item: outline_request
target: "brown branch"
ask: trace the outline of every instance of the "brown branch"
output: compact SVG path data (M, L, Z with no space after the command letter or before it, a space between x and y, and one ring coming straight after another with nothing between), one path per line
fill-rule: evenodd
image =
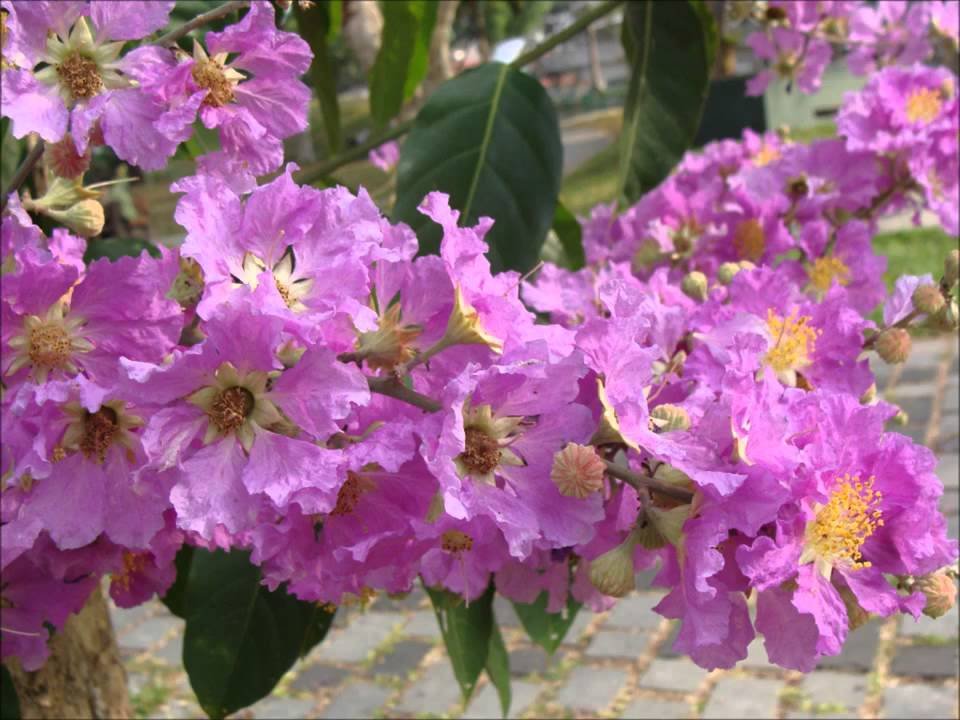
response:
M10 194L16 192L26 179L42 156L45 148L44 140L41 138L29 152L23 162L17 170L12 179L9 185L4 191L0 204L0 211L6 208L8 200Z
M408 387L394 377L368 377L367 378L370 391L394 398L420 408L427 412L438 412L441 408L441 403Z
M626 482L639 491L649 488L661 494L675 499L685 503L690 503L694 497L692 492L649 476L639 474L605 459L606 472L610 475Z
M198 16L156 39L155 44L164 46L173 44L193 30L207 23L218 19L232 12L248 5L249 0L232 0Z

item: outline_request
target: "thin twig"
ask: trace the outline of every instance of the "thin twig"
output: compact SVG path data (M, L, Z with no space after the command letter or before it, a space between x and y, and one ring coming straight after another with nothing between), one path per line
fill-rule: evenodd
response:
M608 460L604 460L606 467L606 472L610 475L626 482L638 490L644 487L651 489L661 494L678 500L685 503L691 502L694 494L690 491L645 475L641 475Z
M394 377L367 377L368 385L372 392L391 397L420 408L427 412L438 412L441 408L441 403L408 387Z
M8 187L6 188L0 201L0 211L6 208L10 194L18 191L21 186L40 159L44 151L45 144L43 139L39 139L35 146L29 151L26 157L14 175Z
M222 5L198 16L163 35L156 40L154 44L166 46L174 44L193 30L207 23L218 19L249 4L249 0L230 0Z
M894 328L904 329L909 326L912 321L924 313L916 309L914 309L906 316L889 327L877 332L865 341L863 346L863 350L868 350L873 347L884 330Z

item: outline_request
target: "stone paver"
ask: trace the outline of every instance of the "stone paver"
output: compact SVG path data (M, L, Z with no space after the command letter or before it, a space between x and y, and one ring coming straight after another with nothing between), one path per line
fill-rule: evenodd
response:
M692 717L690 705L684 702L642 697L635 699L625 708L621 717L627 720L636 720L651 719L672 720Z
M118 643L121 648L128 648L143 651L155 646L160 643L165 635L175 629L184 625L184 621L172 615L152 617L125 632L121 632L118 637Z
M285 697L272 696L267 698L251 707L254 718L270 719L275 718L296 718L305 717L312 708L314 704L313 700Z
M866 672L872 667L879 641L879 634L880 626L878 621L874 620L867 623L849 634L843 649L839 655L821 658L818 668L838 668L856 670Z
M582 666L574 668L557 694L555 699L557 703L572 710L582 710L595 713L605 708L614 698L627 681L627 672L614 668L597 668Z
M779 670L779 667L769 662L766 650L762 639L758 637L748 646L748 654L746 658L738 663L738 667L754 670Z
M640 679L640 686L646 688L668 690L675 690L683 692L695 692L708 673L687 658L666 659L658 658L653 660L649 667Z
M349 676L350 672L344 669L320 663L316 663L300 671L291 683L290 688L293 692L309 692L328 687L335 687L343 680Z
M488 682L472 699L466 711L460 716L465 720L477 720L487 718L500 718L502 714L499 697L496 688ZM531 704L539 693L541 688L539 684L515 680L511 684L511 703L508 718L519 718Z
M511 673L518 676L523 676L536 673L541 675L546 672L549 667L560 661L560 650L551 658L544 649L538 646L524 646L509 652L509 661Z
M948 454L944 454L940 456L936 470L938 476L943 483L945 488L956 488L960 487L960 455L953 453Z
M323 718L333 718L347 720L369 718L373 717L374 713L380 710L391 694L391 690L375 683L364 681L360 681L341 688L331 702L319 716Z
M351 622L349 627L330 634L319 647L319 656L324 660L334 662L361 662L374 650L387 639L393 630L404 623L404 619L400 614L368 612L359 616Z
M621 630L600 630L592 638L586 652L587 657L624 659L634 661L646 650L650 640L650 635L625 632Z
M432 644L417 640L405 640L396 643L390 652L378 658L371 669L373 673L379 675L405 676L416 668L431 648Z
M423 669L423 673L404 693L400 701L394 708L396 712L409 715L430 713L439 715L447 712L449 708L461 699L460 689L449 662L445 658L440 662Z
M440 633L436 616L433 610L419 610L411 615L409 620L404 623L402 630L405 635L429 638L440 638Z
M653 612L652 608L662 600L662 594L644 593L634 593L620 600L612 611L606 621L605 626L634 630L657 629L664 618Z
M868 685L866 676L859 674L848 674L833 672L813 672L804 677L801 686L815 705L843 706L848 714L855 717L857 708L865 701Z
M774 718L777 705L778 691L782 684L774 680L743 677L723 677L718 683L708 700L701 717L705 720L735 718Z
M899 634L906 636L919 636L936 637L946 639L957 637L960 624L960 613L956 605L941 618L934 619L922 614L918 621L906 614L900 620Z
M956 711L957 695L955 687L935 687L918 684L906 684L887 688L883 692L884 707L882 717L892 720L923 719L941 719L945 720L957 717Z
M894 675L913 676L946 679L956 677L958 673L958 655L960 651L955 641L942 645L919 645L898 648L891 665L891 671Z

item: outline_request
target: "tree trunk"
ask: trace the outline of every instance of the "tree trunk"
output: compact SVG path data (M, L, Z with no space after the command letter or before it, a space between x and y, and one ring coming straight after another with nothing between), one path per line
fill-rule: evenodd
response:
M62 631L55 634L50 643L51 654L44 666L36 672L25 672L15 658L6 663L19 699L21 717L25 719L44 718L129 718L131 714L129 706L125 672L121 662L106 602L98 586L80 613L69 618Z

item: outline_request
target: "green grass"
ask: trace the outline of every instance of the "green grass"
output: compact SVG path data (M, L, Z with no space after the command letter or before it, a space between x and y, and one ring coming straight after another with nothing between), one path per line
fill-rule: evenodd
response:
M907 274L912 275L932 274L936 282L943 273L943 261L949 251L958 247L958 239L949 235L939 228L929 227L927 228L913 228L879 235L874 238L873 245L875 252L888 258L888 266L884 278L888 289L892 289L897 277Z
M561 201L575 215L586 216L595 205L609 202L615 198L617 190L618 156L619 158L618 142L615 140L593 157L586 161L563 179L560 195Z

